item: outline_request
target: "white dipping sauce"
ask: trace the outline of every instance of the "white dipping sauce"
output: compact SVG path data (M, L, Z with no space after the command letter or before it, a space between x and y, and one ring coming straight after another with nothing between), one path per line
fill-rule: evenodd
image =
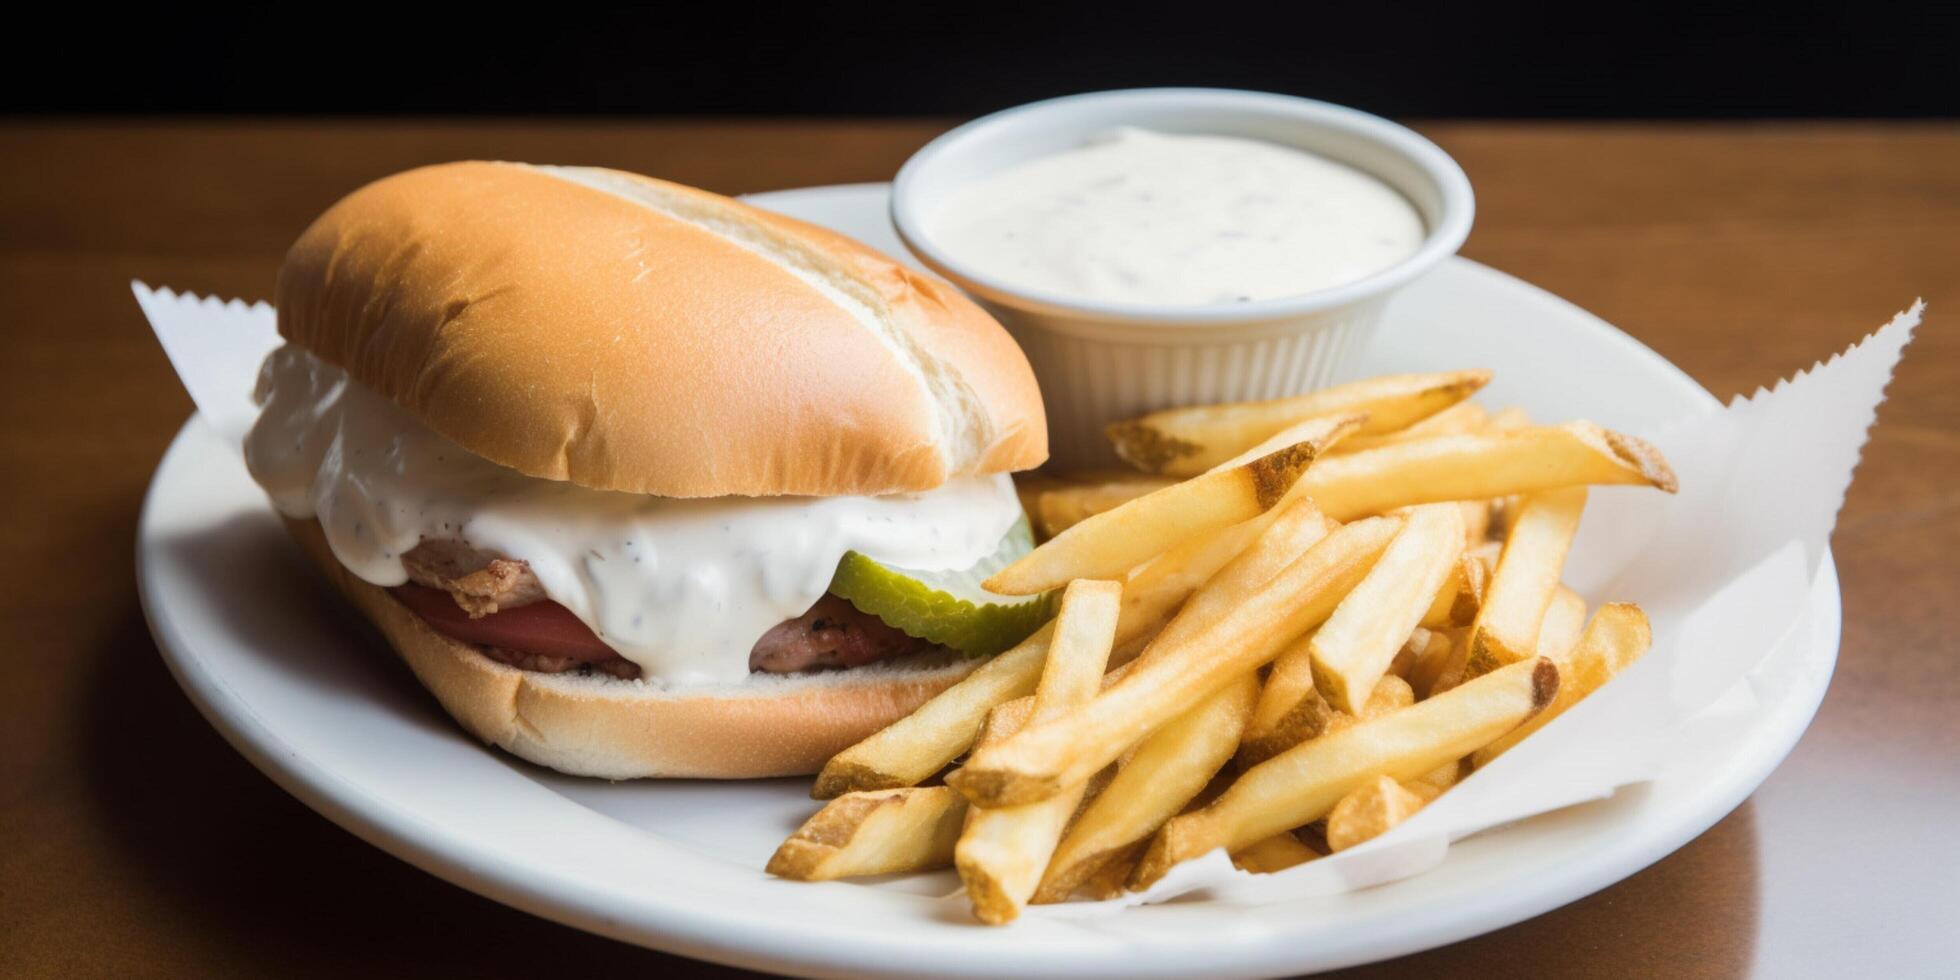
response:
M1386 183L1351 167L1298 149L1247 139L1122 129L1075 149L1016 165L959 190L930 218L928 234L950 255L1006 286L1085 300L1195 306L1245 302L1297 295L1362 279L1415 253L1427 234L1414 206Z
M385 588L409 581L400 556L423 539L460 539L480 549L528 562L549 597L568 608L620 655L642 667L644 679L670 686L735 684L749 678L749 650L770 627L801 614L825 593L842 556L853 549L889 566L925 570L965 569L990 556L1023 512L1007 474L957 479L933 491L870 497L726 497L686 500L588 489L564 482L529 477L469 453L304 349L288 346L275 350L262 367L257 394L264 408L244 447L248 468L282 514L297 519L318 518L335 556L358 578Z

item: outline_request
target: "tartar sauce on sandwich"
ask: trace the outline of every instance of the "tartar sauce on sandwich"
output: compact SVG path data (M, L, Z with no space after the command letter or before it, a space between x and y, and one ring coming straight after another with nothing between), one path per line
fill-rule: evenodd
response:
M1360 280L1417 252L1427 230L1412 204L1384 182L1353 167L1301 150L1249 139L1208 135L1173 135L1125 127L1071 150L1020 163L957 190L928 221L928 234L978 278L1066 299L1180 306L1227 304L1288 297Z
M587 489L569 483L529 477L463 450L387 400L303 349L287 345L267 359L258 382L263 414L244 445L248 467L282 514L295 519L317 518L336 558L357 577L380 587L400 586L410 578L401 557L423 540L454 540L529 564L549 598L566 607L649 680L674 687L738 684L750 676L750 647L772 626L800 615L824 595L842 556L854 550L888 566L931 571L968 568L992 554L1023 512L1006 474L956 479L933 491L882 496L667 498Z

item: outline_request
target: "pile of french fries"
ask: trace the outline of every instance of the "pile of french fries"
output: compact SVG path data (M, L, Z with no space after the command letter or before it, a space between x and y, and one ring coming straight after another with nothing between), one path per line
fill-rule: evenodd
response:
M1673 492L1674 475L1651 445L1583 421L1541 427L1514 410L1491 413L1468 399L1490 379L1487 371L1383 377L1284 400L1164 411L1110 427L1117 454L1139 471L1038 478L1022 488L1045 542L985 584L1002 595L1063 591L1056 620L899 721L830 760L811 795L829 802L779 847L767 870L801 881L956 867L981 922L1012 922L1026 905L1147 888L1177 864L1223 847L1245 871L1274 872L1362 843L1395 826L1609 680L1648 648L1647 618L1634 604L1608 603L1594 611L1560 579L1591 485L1642 485Z

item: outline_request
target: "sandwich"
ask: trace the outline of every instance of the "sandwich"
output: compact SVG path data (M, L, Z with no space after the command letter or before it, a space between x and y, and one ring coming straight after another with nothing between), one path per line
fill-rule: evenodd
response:
M246 463L301 546L464 730L516 756L567 773L591 776L740 778L811 773L837 751L886 725L1041 625L1049 600L988 594L979 583L1033 546L1010 474L1044 462L1048 444L1041 399L1025 356L997 323L958 291L843 236L698 189L607 169L468 162L410 170L359 189L318 217L287 253L275 292L281 346L261 367Z

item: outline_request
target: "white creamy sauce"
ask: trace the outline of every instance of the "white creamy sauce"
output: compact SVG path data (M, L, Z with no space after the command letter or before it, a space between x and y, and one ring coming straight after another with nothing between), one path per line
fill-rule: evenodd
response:
M927 229L933 239L979 274L1012 287L1086 300L1199 306L1287 297L1355 281L1393 265L1417 251L1427 231L1417 210L1388 184L1351 167L1298 149L1247 139L1120 129L1081 147L1010 167L951 194Z
M926 570L962 569L990 556L1022 511L1006 474L955 480L934 491L871 497L729 497L688 500L594 490L527 476L470 454L313 354L287 345L267 358L258 384L263 411L245 445L247 466L281 513L296 519L318 518L335 555L355 575L380 587L396 586L409 580L400 556L423 539L452 539L529 563L549 597L567 607L613 649L640 666L646 679L671 686L734 684L749 676L749 649L772 625L800 615L825 593L840 558L853 549L890 566Z

